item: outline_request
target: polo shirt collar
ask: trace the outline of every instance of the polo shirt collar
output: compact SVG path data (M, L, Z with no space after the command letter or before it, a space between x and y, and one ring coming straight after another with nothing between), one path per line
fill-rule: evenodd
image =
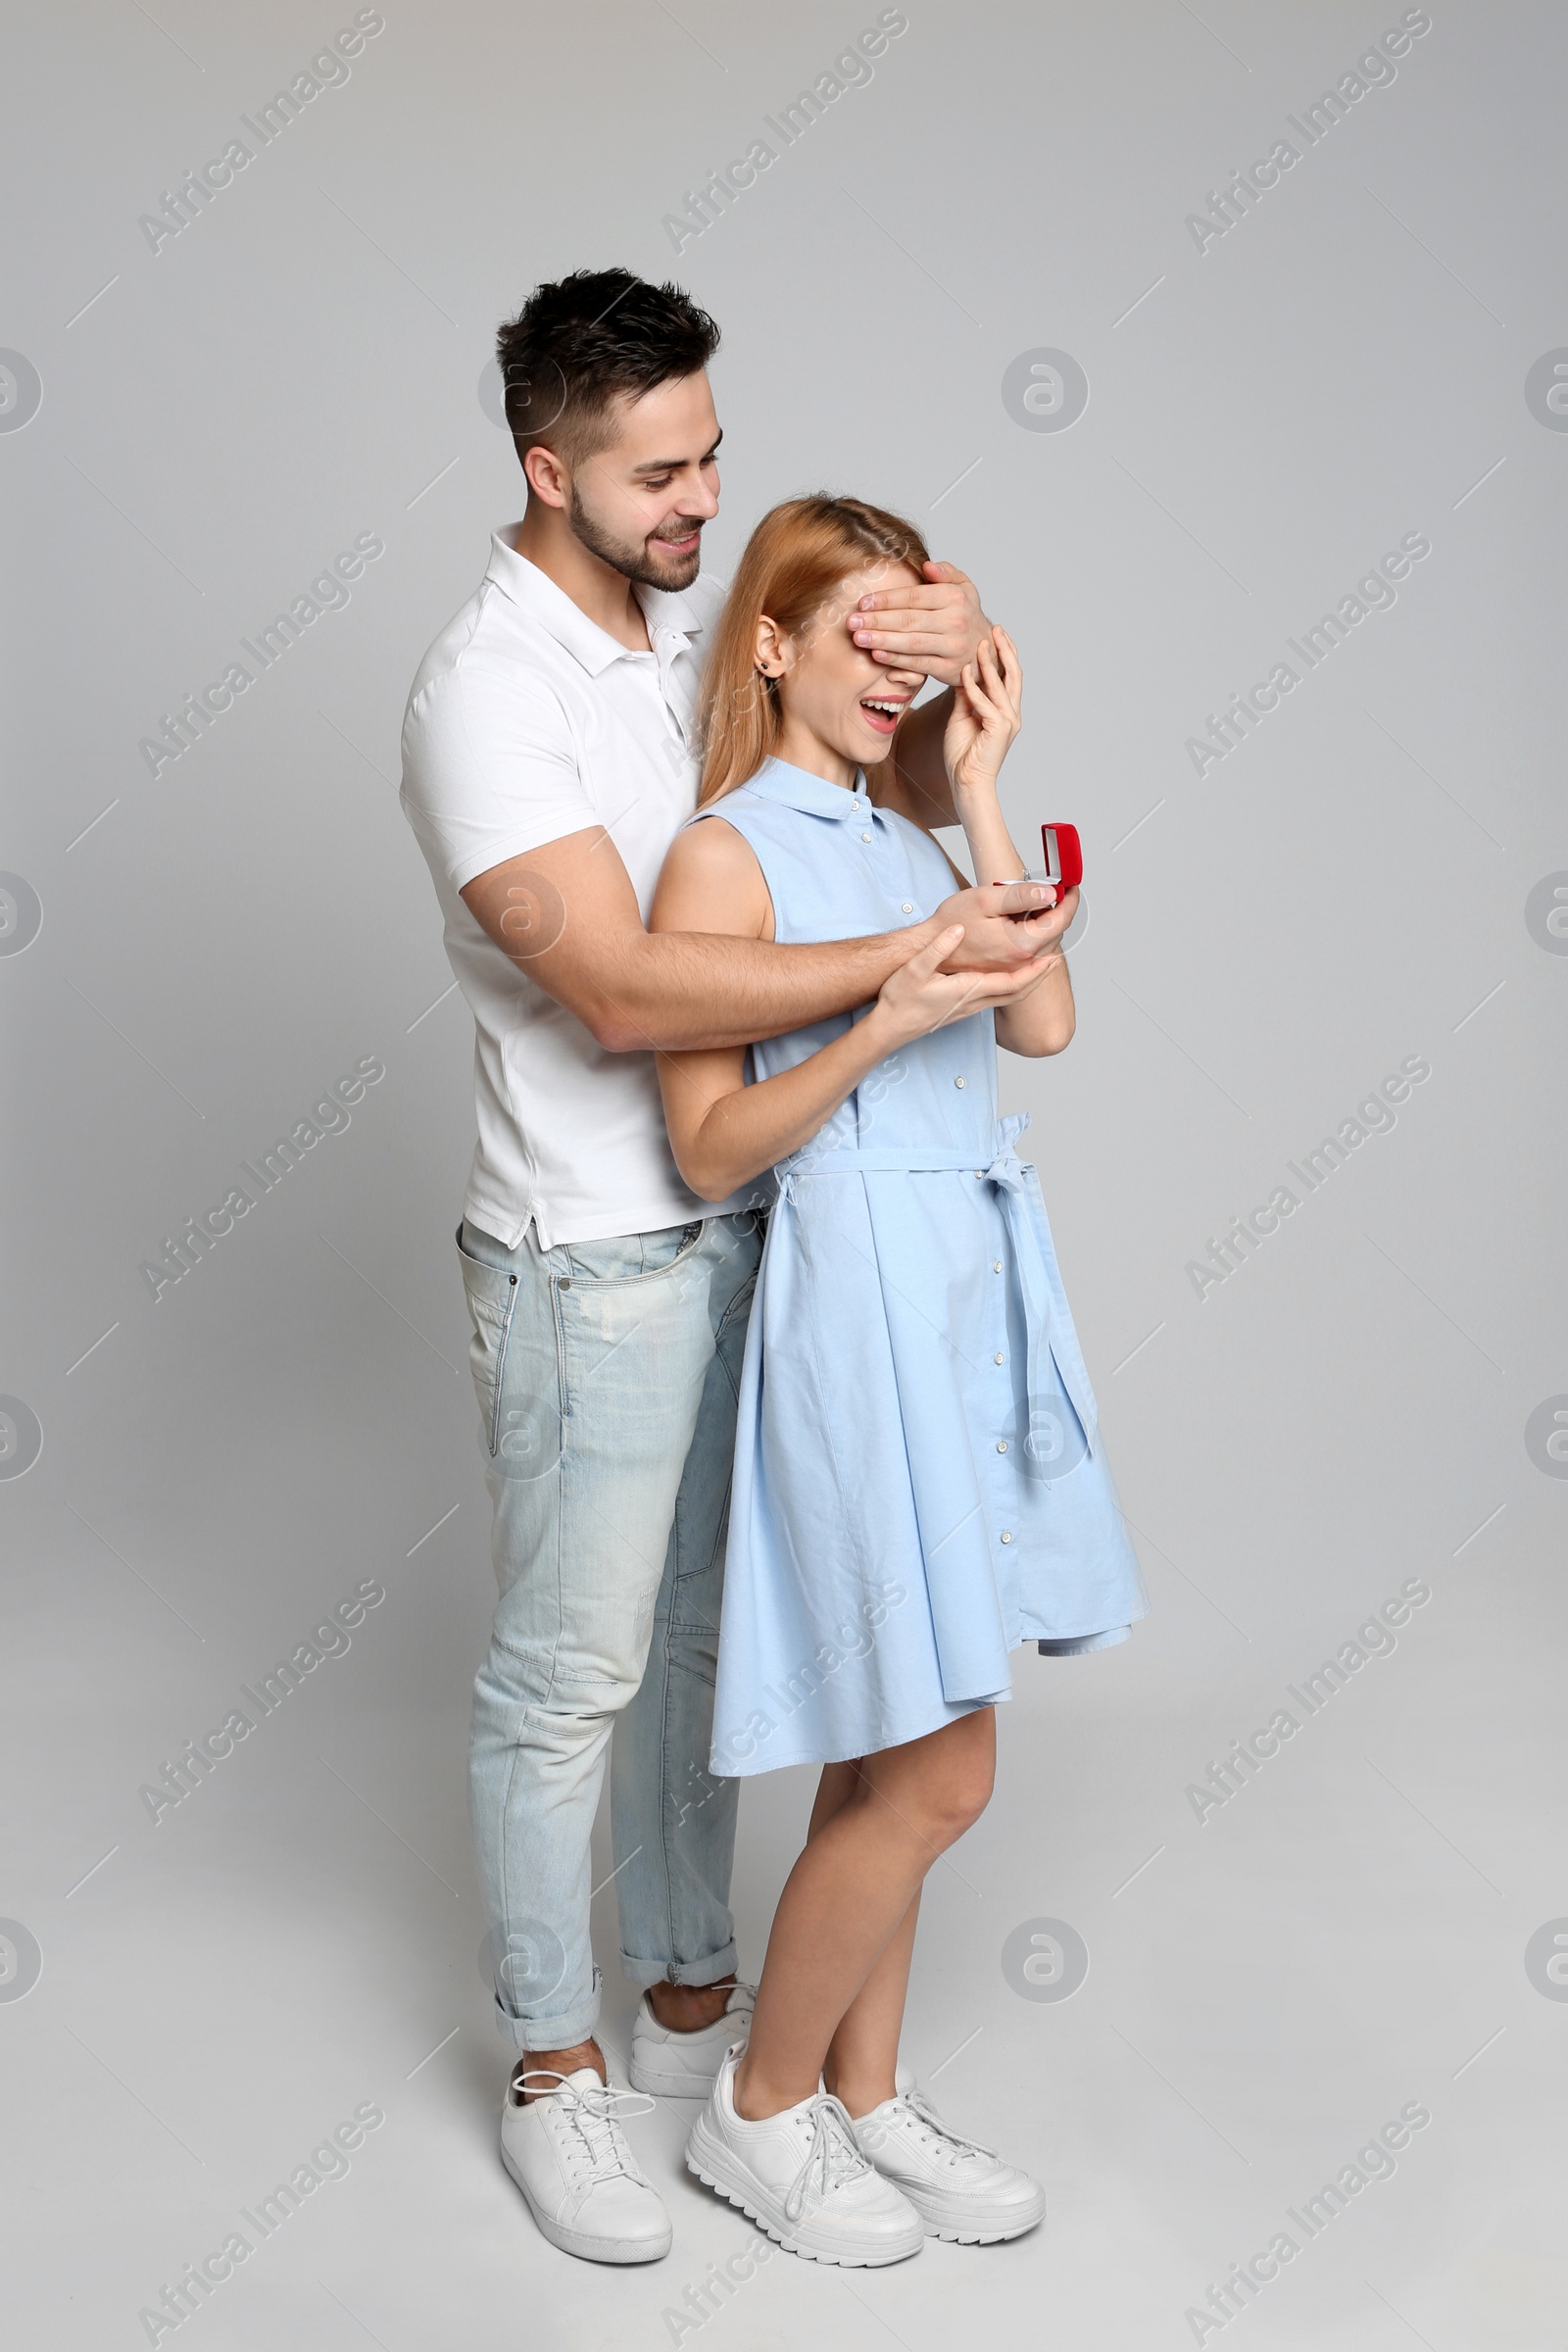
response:
M497 529L492 535L492 551L487 575L514 607L549 632L594 677L632 653L592 620L545 572L517 553L513 543L521 524L516 523ZM702 633L702 621L683 594L639 586L635 589L653 639L666 636L685 642Z
M843 821L854 816L863 823L865 816L878 814L869 799L864 772L858 770L853 792L774 757L770 759L752 780L748 788L804 812Z
M702 634L704 623L684 592L662 590L640 584L634 590L641 604L651 634L666 633L688 639Z

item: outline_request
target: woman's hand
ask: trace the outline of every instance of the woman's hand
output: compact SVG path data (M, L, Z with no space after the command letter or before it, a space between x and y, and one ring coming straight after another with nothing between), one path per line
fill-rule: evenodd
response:
M981 639L974 662L964 666L954 695L954 707L944 736L944 760L956 807L961 812L963 798L995 789L1001 764L1021 727L1021 667L1015 648L1005 632L997 626L989 639Z
M948 927L887 978L863 1025L884 1054L986 1008L1027 998L1051 969L1062 960L1058 952L1051 952L1013 974L1001 975L970 971L944 973L938 967L951 956L962 935L961 924Z

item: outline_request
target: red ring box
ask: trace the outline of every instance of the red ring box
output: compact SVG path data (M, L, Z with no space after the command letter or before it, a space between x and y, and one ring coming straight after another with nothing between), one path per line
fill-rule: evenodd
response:
M1080 838L1076 827L1066 822L1045 823L1042 830L1045 858L1045 880L1054 885L1059 899L1069 889L1079 886L1084 875Z

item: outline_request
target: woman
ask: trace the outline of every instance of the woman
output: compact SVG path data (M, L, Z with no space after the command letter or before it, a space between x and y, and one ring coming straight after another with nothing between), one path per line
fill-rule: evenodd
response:
M731 2049L689 2141L687 2163L789 2249L827 2262L879 2265L919 2251L924 2233L986 2243L1035 2227L1045 2210L1038 2184L949 2129L896 2065L922 1878L982 1811L993 1788L995 1704L1009 1694L1008 1651L1027 1641L1065 1655L1120 1642L1148 1604L1120 1520L1033 1169L1012 1150L1025 1119L997 1117L995 1041L1031 1057L1061 1052L1074 1032L1066 962L1052 956L1033 990L996 1014L966 1010L973 980L941 974L960 927L911 956L864 1009L744 1050L662 1054L663 1100L675 1159L696 1193L717 1200L772 1169L777 1183L744 1365L710 1769L738 1776L809 1760L824 1766L807 1841L778 1905L748 2043ZM909 524L855 500L812 497L775 508L752 536L718 626L704 688L705 769L698 813L669 851L651 926L795 941L866 934L925 918L952 890L955 871L927 825L960 820L981 881L1023 873L997 804L997 771L1020 724L1018 657L1000 629L964 672L944 742L953 811L912 804L890 756L922 675L876 663L845 624L862 595L920 575L926 549Z

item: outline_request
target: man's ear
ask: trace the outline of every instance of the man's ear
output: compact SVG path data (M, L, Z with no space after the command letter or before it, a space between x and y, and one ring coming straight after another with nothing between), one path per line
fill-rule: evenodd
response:
M560 509L567 505L570 487L570 471L554 452L542 444L534 444L524 453L521 463L530 493L544 504Z
M759 619L754 650L756 666L767 674L775 676L781 675L787 666L786 643L775 622L764 614Z

